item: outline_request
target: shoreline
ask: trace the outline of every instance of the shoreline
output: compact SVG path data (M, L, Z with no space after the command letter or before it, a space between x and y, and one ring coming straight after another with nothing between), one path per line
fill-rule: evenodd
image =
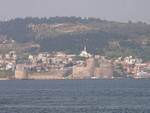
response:
M8 78L0 78L0 80L8 80Z
M12 79L4 78L0 78L0 81L9 80L100 80L105 79L105 80L109 79L107 80L120 79L150 79L150 78L102 78L94 79L90 79L76 78L58 78L44 79L33 79L35 78L29 79L31 78L27 79Z

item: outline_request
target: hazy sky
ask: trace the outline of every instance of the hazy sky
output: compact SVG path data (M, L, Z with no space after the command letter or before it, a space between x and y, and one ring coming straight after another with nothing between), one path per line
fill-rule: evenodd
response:
M8 19L19 17L23 18L26 17L46 17L63 16L92 17L94 17L109 20L123 22L128 22L128 20L130 20L134 22L140 21L148 23L150 23L150 0L0 0L0 20L3 20L3 18Z

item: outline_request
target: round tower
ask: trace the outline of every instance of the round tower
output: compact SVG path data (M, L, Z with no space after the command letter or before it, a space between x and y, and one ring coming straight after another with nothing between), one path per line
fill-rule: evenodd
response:
M100 65L100 73L99 77L102 78L111 78L113 76L114 72L113 68L113 64L108 62L101 62Z
M86 60L86 65L88 68L92 68L95 67L95 59L94 58L90 58Z
M20 80L27 79L28 79L28 76L23 64L18 64L16 67L15 74L15 78Z
M95 75L94 74L95 64L95 59L93 58L89 58L86 62L86 66L91 76Z

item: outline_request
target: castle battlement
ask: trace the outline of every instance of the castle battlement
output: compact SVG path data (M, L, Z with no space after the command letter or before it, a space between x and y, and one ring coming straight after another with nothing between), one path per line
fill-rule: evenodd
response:
M90 58L85 61L86 66L77 66L79 65L73 66L73 77L78 78L83 78L87 76L95 77L100 78L110 78L112 77L114 73L113 64L110 62L104 61L106 62L101 62L97 59L93 58Z

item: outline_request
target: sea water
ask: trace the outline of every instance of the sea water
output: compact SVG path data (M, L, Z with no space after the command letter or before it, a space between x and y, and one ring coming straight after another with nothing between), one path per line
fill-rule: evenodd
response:
M99 80L18 80L4 81L0 81L0 113L150 113L150 79L101 79Z

